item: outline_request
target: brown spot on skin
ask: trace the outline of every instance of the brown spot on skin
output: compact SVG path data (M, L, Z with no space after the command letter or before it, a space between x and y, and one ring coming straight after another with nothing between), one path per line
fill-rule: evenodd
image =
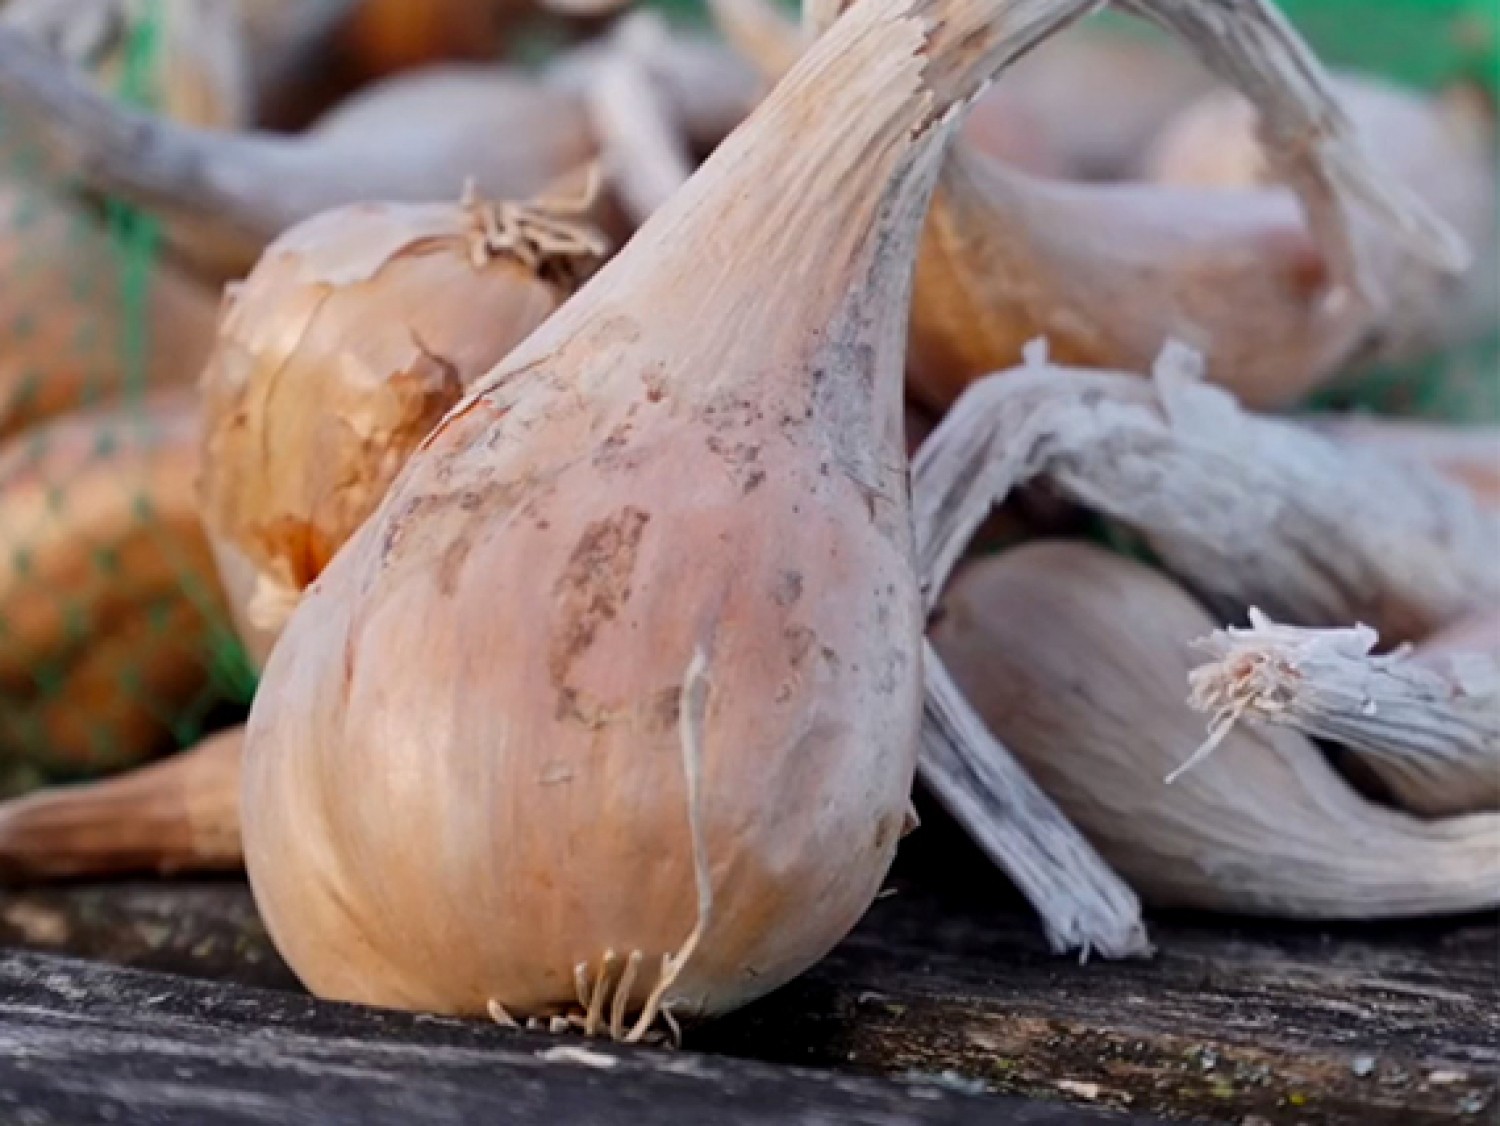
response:
M469 542L467 537L459 537L449 543L440 556L436 571L436 575L439 591L446 597L454 596L457 587L459 575L469 552Z
M765 481L767 473L758 466L761 450L759 445L748 443L726 443L716 436L710 436L706 442L707 448L721 459L744 494L748 494Z
M553 590L559 601L559 621L549 656L549 672L559 692L559 715L576 711L576 692L566 684L572 667L593 643L601 626L615 619L631 594L631 583L640 542L650 515L629 505L613 517L592 523L586 527ZM565 707L569 694L575 699L572 707Z
M801 598L803 591L803 579L799 571L783 571L778 578L772 593L773 598L777 605L783 608L788 608L796 604Z
M681 697L681 687L675 686L664 690L654 696L649 706L648 724L652 729L671 730L676 728L680 717Z
M592 459L592 463L596 468L607 469L625 466L624 454L627 448L632 426L629 422L624 422L614 428L598 447Z
M783 636L788 646L788 657L791 668L795 672L800 670L816 640L816 634L811 629L801 626L788 626L783 632Z

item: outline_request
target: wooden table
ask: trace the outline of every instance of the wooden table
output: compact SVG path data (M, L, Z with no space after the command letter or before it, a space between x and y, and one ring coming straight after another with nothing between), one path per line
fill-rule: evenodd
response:
M0 893L0 1121L38 1126L95 1123L625 1123L958 1124L1134 1124L1184 1118L1249 1126L1301 1123L1396 1126L1500 1121L1500 928L1493 917L1375 928L1281 926L1183 918L1152 922L1159 953L1151 962L1082 964L1048 955L1025 911L972 855L944 863L946 883L905 863L866 921L831 957L795 983L751 1008L691 1033L682 1052L636 1048L312 1001L271 949L243 882L131 883Z

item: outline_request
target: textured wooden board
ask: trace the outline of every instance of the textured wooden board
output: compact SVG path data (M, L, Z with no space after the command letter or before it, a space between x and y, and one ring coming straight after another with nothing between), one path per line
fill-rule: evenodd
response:
M387 1013L313 1001L303 995L201 981L57 957L10 952L0 955L0 1121L40 1126L73 1126L125 1122L167 1126L295 1126L299 1124L382 1126L558 1122L576 1126L637 1126L642 1123L815 1126L837 1122L851 1126L1149 1126L1149 1120L1026 1100L983 1098L927 1084L895 1082L654 1049L632 1049L507 1031L492 1025Z
M1009 903L975 907L1004 897L998 884L960 887L907 886L879 902L864 925L825 962L772 998L690 1035L685 1059L740 1060L809 1066L830 1074L883 1076L928 1089L996 1093L1231 1123L1323 1123L1388 1126L1491 1120L1500 1104L1500 930L1492 918L1378 928L1279 927L1208 920L1156 923L1159 956L1149 962L1081 965L1046 953L1025 913ZM242 883L223 882L76 887L0 895L0 942L283 991L297 986L271 948ZM281 1014L321 1011L299 996L278 999Z

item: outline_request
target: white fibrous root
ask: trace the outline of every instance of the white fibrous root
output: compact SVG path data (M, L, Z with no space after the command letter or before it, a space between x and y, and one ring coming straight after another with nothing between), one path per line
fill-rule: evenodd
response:
M1316 630L1280 625L1253 609L1250 628L1218 630L1199 644L1214 660L1194 670L1190 677L1192 707L1211 716L1210 740L1195 758L1199 760L1241 721L1287 727L1343 746L1385 785L1397 803L1413 812L1434 817L1500 809L1500 656L1490 653L1448 655L1427 665L1405 649L1377 655L1378 634L1367 627Z

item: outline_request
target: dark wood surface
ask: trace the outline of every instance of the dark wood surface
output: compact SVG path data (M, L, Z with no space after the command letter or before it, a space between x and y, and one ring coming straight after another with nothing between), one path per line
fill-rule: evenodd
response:
M316 1004L302 994L263 934L246 888L239 881L100 885L0 894L0 944L205 979L199 983L12 955L0 971L0 1035L12 1043L40 1034L69 1081L18 1070L27 1058L0 1063L0 1090L17 1085L40 1105L81 1113L99 1090L82 1081L92 1058L106 1077L137 1057L119 1080L154 1107L152 1122L192 1121L193 1098L223 1095L244 1122L322 1120L310 1110L320 1100L367 1122L389 1094L395 1121L476 1121L512 1108L520 1121L611 1122L673 1120L737 1122L1085 1122L1098 1109L1253 1126L1301 1123L1395 1126L1494 1121L1500 1107L1500 929L1491 917L1404 926L1319 928L1178 919L1153 922L1159 955L1148 963L1080 963L1046 954L1029 919L994 880L944 887L906 879L828 960L766 1001L691 1033L683 1053L619 1053L623 1062L601 1070L577 1066L555 1081L538 1071L537 1051L578 1039L519 1040L504 1030ZM171 1069L180 1057L196 1079L174 1086ZM204 1055L203 1040L233 1047Z
M50 956L0 953L0 1122L45 1126L87 1126L127 1122L169 1126L296 1126L300 1124L375 1126L566 1123L570 1126L644 1126L655 1122L731 1126L929 1126L1148 1126L1147 1119L1022 1100L985 1098L915 1081L901 1083L689 1053L625 1047L507 1031L492 1025L380 1012L314 1001L300 994L239 987Z

